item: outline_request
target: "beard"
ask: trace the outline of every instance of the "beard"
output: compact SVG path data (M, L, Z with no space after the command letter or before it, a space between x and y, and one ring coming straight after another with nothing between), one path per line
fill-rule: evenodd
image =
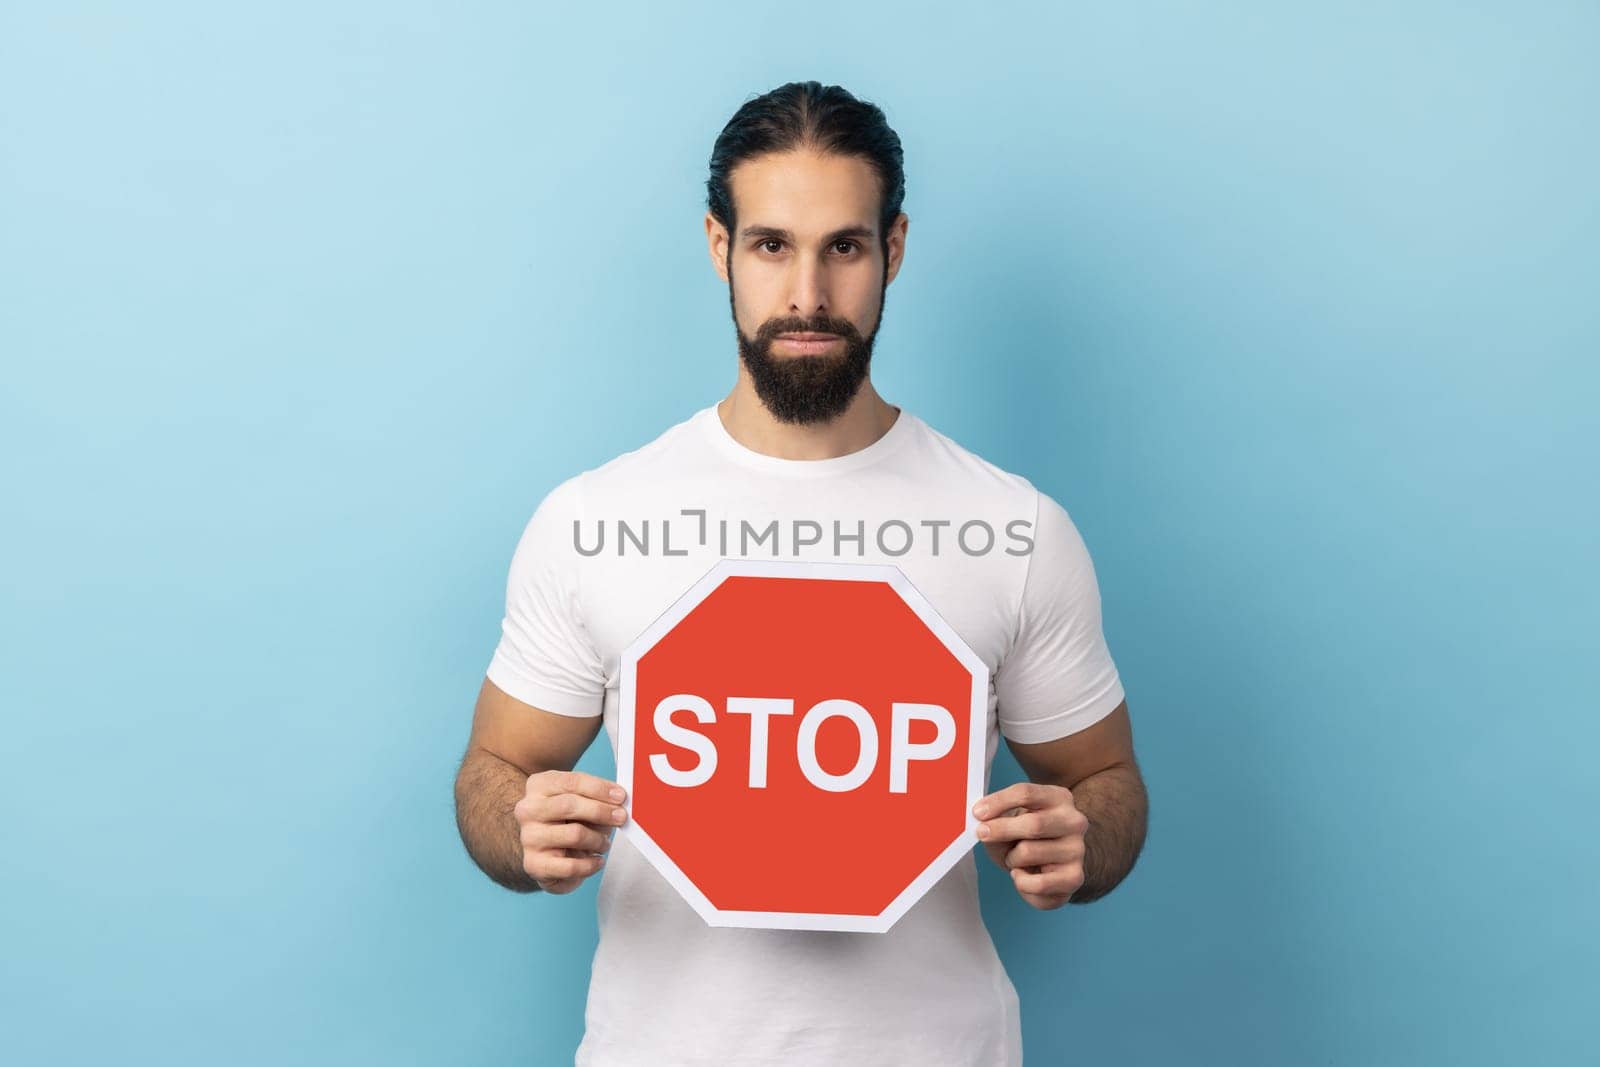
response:
M754 338L746 337L739 326L735 309L734 319L740 357L749 374L758 397L776 420L791 424L827 423L847 409L868 374L873 347L881 320L887 281L885 270L876 322L865 338L848 319L823 316L808 320L790 317L770 319L762 324ZM844 353L772 356L771 347L779 334L792 332L813 332L833 334L843 339ZM728 263L730 306L735 305L731 257Z

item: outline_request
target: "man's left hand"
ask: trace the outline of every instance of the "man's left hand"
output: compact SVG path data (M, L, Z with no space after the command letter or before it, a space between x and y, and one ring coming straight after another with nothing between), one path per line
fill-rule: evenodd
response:
M1022 781L981 799L972 811L980 821L975 832L996 864L1008 871L1020 896L1036 909L1047 910L1062 907L1084 883L1085 834L1090 820L1075 807L1070 790L1063 786Z

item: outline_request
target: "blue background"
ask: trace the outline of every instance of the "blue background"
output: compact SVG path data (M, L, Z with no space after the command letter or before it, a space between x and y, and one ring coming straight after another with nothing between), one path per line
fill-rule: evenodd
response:
M5 498L0 1052L10 1063L564 1063L578 1042L594 932L593 883L566 899L507 894L473 868L456 837L450 785L498 626L510 550L542 493L725 394L736 370L726 293L705 257L703 182L712 139L741 101L793 78L836 82L885 107L907 150L908 257L889 293L873 378L884 396L1062 500L1092 548L1151 797L1149 841L1130 880L1098 904L1036 913L982 860L985 914L1021 995L1029 1063L1423 1064L1592 1063L1600 1056L1588 1009L1600 1000L1597 842L1597 432L1600 14L1593 4L1087 5L610 5L370 4L7 4L0 11L0 456ZM610 773L602 743L582 765Z

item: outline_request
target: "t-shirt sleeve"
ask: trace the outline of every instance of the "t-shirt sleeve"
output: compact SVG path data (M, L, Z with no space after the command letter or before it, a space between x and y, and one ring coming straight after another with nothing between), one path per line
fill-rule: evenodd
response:
M546 495L527 524L517 544L509 568L501 635L486 672L488 679L513 698L547 711L580 718L602 714L606 678L601 659L583 621L578 593L578 566L582 560L573 543L573 521L581 518L580 474L560 484Z
M995 671L998 725L1005 738L1025 744L1045 742L1076 733L1111 713L1124 699L1124 689L1102 631L1101 601L1095 572L1086 545L1066 511L1046 493L1037 490L1037 513L1018 617L1016 637L1008 654Z

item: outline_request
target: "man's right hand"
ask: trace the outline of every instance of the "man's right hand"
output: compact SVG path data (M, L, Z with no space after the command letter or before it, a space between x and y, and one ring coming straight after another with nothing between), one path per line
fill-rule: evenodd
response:
M512 809L520 827L524 869L547 893L568 894L601 867L615 827L625 821L626 813L620 805L626 795L618 784L583 772L550 770L528 776L524 796Z

